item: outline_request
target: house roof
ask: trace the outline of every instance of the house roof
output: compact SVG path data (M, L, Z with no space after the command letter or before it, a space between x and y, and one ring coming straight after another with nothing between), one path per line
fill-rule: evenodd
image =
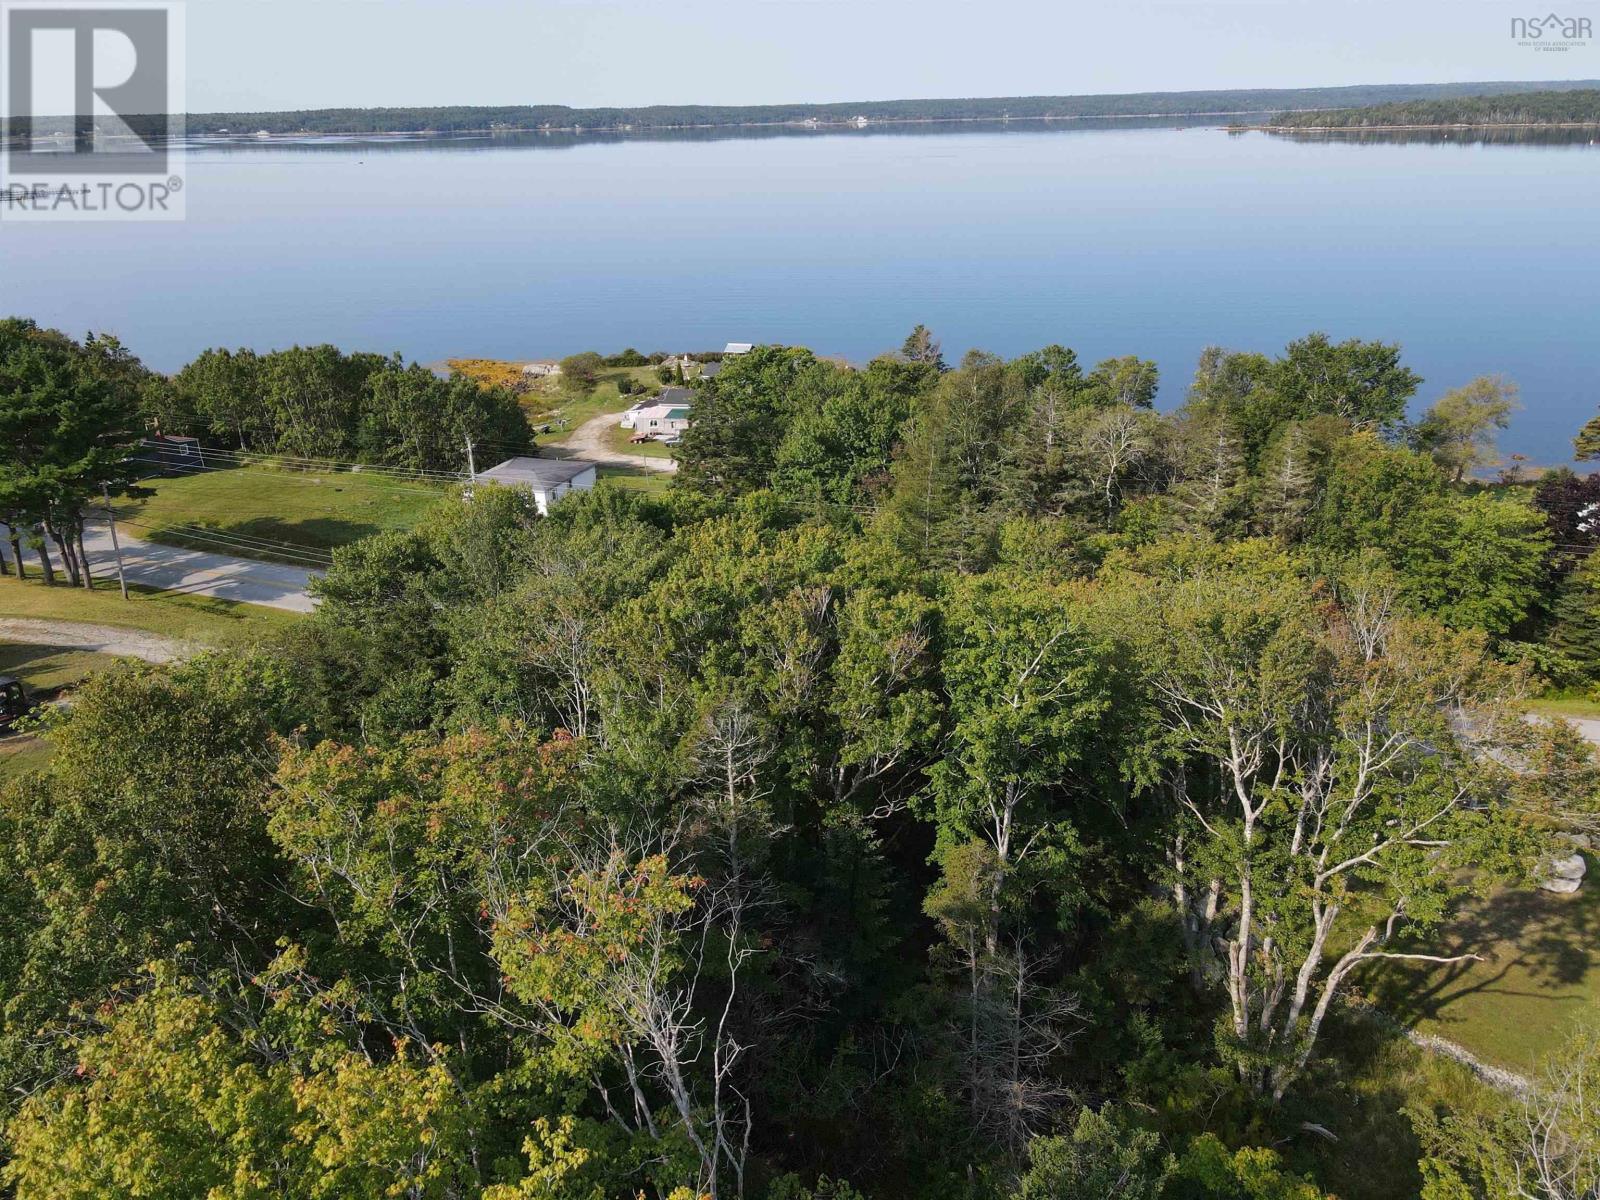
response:
M703 379L708 379L713 378L720 373L722 367L722 363L718 361L705 363L701 369L699 377Z
M744 343L730 342L725 347L724 354L729 354L734 355L746 353L754 349L753 344L749 343Z
M653 399L652 404L669 405L690 405L695 397L692 389L681 387L666 387Z
M595 470L594 463L572 460L549 459L524 456L513 458L477 475L478 480L513 486L522 486L541 491L572 481L585 474Z

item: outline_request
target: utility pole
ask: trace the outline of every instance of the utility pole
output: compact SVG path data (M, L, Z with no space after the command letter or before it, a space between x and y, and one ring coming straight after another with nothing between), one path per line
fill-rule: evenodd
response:
M102 492L105 509L114 549L119 583L122 597L124 601L129 600L119 539L114 516L109 497L108 486L102 485Z
M476 481L476 477L473 441L469 433L465 433L465 440L468 466L469 484L465 494L467 499L471 499Z

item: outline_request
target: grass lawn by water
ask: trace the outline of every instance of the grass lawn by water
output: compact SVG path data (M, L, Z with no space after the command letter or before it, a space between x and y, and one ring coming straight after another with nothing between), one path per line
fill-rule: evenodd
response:
M114 581L100 580L94 592L63 586L47 587L35 576L23 583L10 576L0 580L0 616L81 622L127 627L215 648L246 644L300 620L296 613L189 594L130 588L130 599L124 603Z
M117 513L133 534L147 540L245 557L313 567L326 560L329 551L377 532L411 527L446 489L352 473L319 474L259 467L244 467L142 482L156 493L148 499L118 502Z
M1394 1018L1461 1045L1485 1061L1522 1072L1532 1071L1543 1057L1558 1050L1578 1021L1600 1019L1600 869L1591 857L1586 882L1576 894L1561 896L1534 889L1505 890L1470 906L1428 951L1443 954L1478 953L1484 961L1432 967L1390 963L1371 970L1362 982L1378 1006Z

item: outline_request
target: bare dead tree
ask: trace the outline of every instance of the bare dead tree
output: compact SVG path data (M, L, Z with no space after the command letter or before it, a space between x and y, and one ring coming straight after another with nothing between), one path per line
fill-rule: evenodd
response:
M1548 1066L1541 1084L1524 1096L1521 1117L1523 1144L1516 1165L1517 1196L1530 1200L1600 1200L1600 1031L1592 1027L1581 1030Z
M1075 999L1042 982L1050 961L1033 953L1019 936L995 953L984 948L981 937L970 937L957 946L957 956L969 979L963 1026L952 1030L963 1046L969 1108L974 1124L1021 1162L1029 1139L1044 1130L1073 1092L1062 1080L1062 1056L1076 1031L1081 1011Z
M1108 516L1116 512L1120 483L1126 471L1154 452L1155 417L1150 412L1119 404L1094 413L1077 434L1076 455L1101 498Z

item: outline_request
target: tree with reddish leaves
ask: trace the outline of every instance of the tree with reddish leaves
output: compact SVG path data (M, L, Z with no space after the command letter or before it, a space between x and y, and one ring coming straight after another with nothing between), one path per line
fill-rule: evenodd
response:
M1534 504L1546 517L1553 541L1552 566L1558 577L1564 576L1600 544L1600 473L1581 477L1568 469L1562 468L1544 475L1534 493Z

